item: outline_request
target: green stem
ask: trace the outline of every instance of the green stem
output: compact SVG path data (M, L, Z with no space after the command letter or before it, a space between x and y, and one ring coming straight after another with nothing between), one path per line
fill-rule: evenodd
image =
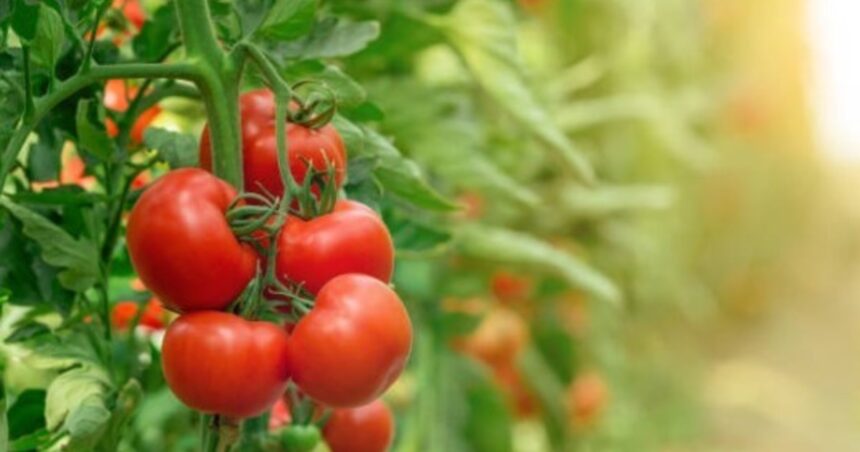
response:
M30 54L28 45L22 45L23 74L25 99L25 107L23 116L25 120L31 118L34 114L35 109L32 90L30 68ZM0 187L2 187L2 183L0 183Z
M195 82L200 90L207 111L213 158L213 168L215 175L239 189L243 187L241 148L242 148L239 106L239 82L241 75L241 67L222 50L217 39L206 0L176 0L174 3L189 62L201 71L201 78Z
M89 70L91 66L92 58L99 24L101 20L102 16L106 9L107 3L105 6L99 7L96 12L95 20L90 31L88 46L81 66L80 72L83 73Z
M78 74L59 84L54 91L36 101L29 117L25 116L13 134L0 159L0 188L4 187L5 180L16 161L19 153L29 135L38 124L40 120L59 104L79 91L98 81L114 78L175 78L194 81L199 79L201 75L199 70L193 65L182 63L172 64L124 64L100 66L96 66L84 73Z

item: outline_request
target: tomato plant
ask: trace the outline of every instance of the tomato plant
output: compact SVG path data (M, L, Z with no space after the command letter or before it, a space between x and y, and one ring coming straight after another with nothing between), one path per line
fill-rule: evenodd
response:
M322 441L336 451L439 450L491 452L649 448L637 416L667 423L639 393L680 393L684 375L643 369L679 341L665 325L692 313L714 312L723 287L761 287L746 273L772 254L755 246L735 257L731 240L708 228L702 235L683 226L694 218L722 227L724 218L702 215L693 179L719 160L702 135L719 132L706 120L718 97L693 75L720 73L699 65L706 40L697 40L692 2L500 1L127 0L57 1L0 1L0 346L0 450L311 450ZM730 217L747 206L744 179L768 181L757 174L722 184L707 197ZM686 33L684 39L666 40L666 30ZM746 231L769 229L757 223L737 228Z

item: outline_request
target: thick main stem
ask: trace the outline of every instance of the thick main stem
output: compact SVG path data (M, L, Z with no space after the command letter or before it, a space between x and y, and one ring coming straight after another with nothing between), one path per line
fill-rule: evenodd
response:
M174 4L189 62L199 68L202 74L201 79L196 83L202 95L207 113L213 157L213 169L215 174L240 190L243 186L241 150L241 135L239 105L239 88L240 69L219 45L212 22L207 0L175 0Z

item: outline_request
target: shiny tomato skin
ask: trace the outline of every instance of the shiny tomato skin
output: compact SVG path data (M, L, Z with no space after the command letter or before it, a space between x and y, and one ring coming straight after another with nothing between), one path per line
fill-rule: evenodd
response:
M278 168L277 151L277 138L275 122L275 101L273 93L265 88L244 93L240 98L240 112L242 120L243 169L246 191L261 193L265 190L276 196L283 195L283 186ZM297 124L288 124L286 128L288 144L289 164L293 178L300 184L304 181L308 168L307 162L318 171L324 172L330 165L334 167L336 188L340 188L346 175L346 156L344 143L335 128L329 124L316 130ZM210 135L207 124L202 133L199 147L201 167L208 170L212 168ZM313 192L319 194L320 188L314 185Z
M394 434L394 420L391 411L381 400L376 400L368 404L357 408L339 409L335 410L323 428L323 436L331 451L332 452L382 452L387 451L392 442Z
M252 247L237 240L225 218L226 209L237 193L229 184L202 170L194 168L184 168L169 172L153 183L145 190L129 215L127 229L127 243L132 262L145 286L168 307L178 312L225 309L240 293L256 273L257 256Z
M342 200L337 202L333 212L306 221L296 217L289 217L278 237L278 253L276 263L276 273L283 283L302 284L304 289L315 294L329 281L336 276L349 273L359 273L371 276L386 283L390 280L394 264L394 248L392 239L383 221L371 208L354 201Z
M311 311L298 322L293 331L288 351L292 367L293 381L308 395L322 404L334 407L354 407L366 404L377 398L398 378L408 360L412 339L412 326L406 310L396 293L384 283L369 276L358 274L348 274L332 278L320 292Z
M292 176L299 186L304 183L310 166L320 173L325 173L329 166L334 167L336 190L342 186L346 173L346 156L343 145L333 138L337 133L330 124L318 129L313 129L300 125L290 124L287 128L288 150L289 158L288 162ZM246 190L259 192L258 183L277 196L283 195L283 185L278 168L277 153L277 135L273 124L269 129L262 130L255 141L245 150L244 159L246 178L253 183L254 187L246 185ZM314 194L319 195L320 187L316 184L311 187Z
M232 314L213 311L202 311L183 315L171 324L165 335L162 352L164 375L168 385L177 397L186 405L201 412L225 415L232 418L244 418L258 415L271 408L283 394L289 377L289 366L286 353L289 337L284 329L272 323L259 321L249 321Z

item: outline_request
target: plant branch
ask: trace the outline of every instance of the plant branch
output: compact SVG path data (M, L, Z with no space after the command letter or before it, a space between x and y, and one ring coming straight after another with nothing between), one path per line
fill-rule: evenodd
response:
M25 116L14 132L0 159L0 189L4 186L5 180L16 161L17 157L27 138L45 115L62 102L88 86L99 81L114 78L157 78L162 77L175 78L194 81L200 79L200 71L193 65L181 63L171 64L124 64L96 66L85 72L76 75L60 83L54 91L35 101L31 116ZM29 86L28 78L25 74L25 91Z

